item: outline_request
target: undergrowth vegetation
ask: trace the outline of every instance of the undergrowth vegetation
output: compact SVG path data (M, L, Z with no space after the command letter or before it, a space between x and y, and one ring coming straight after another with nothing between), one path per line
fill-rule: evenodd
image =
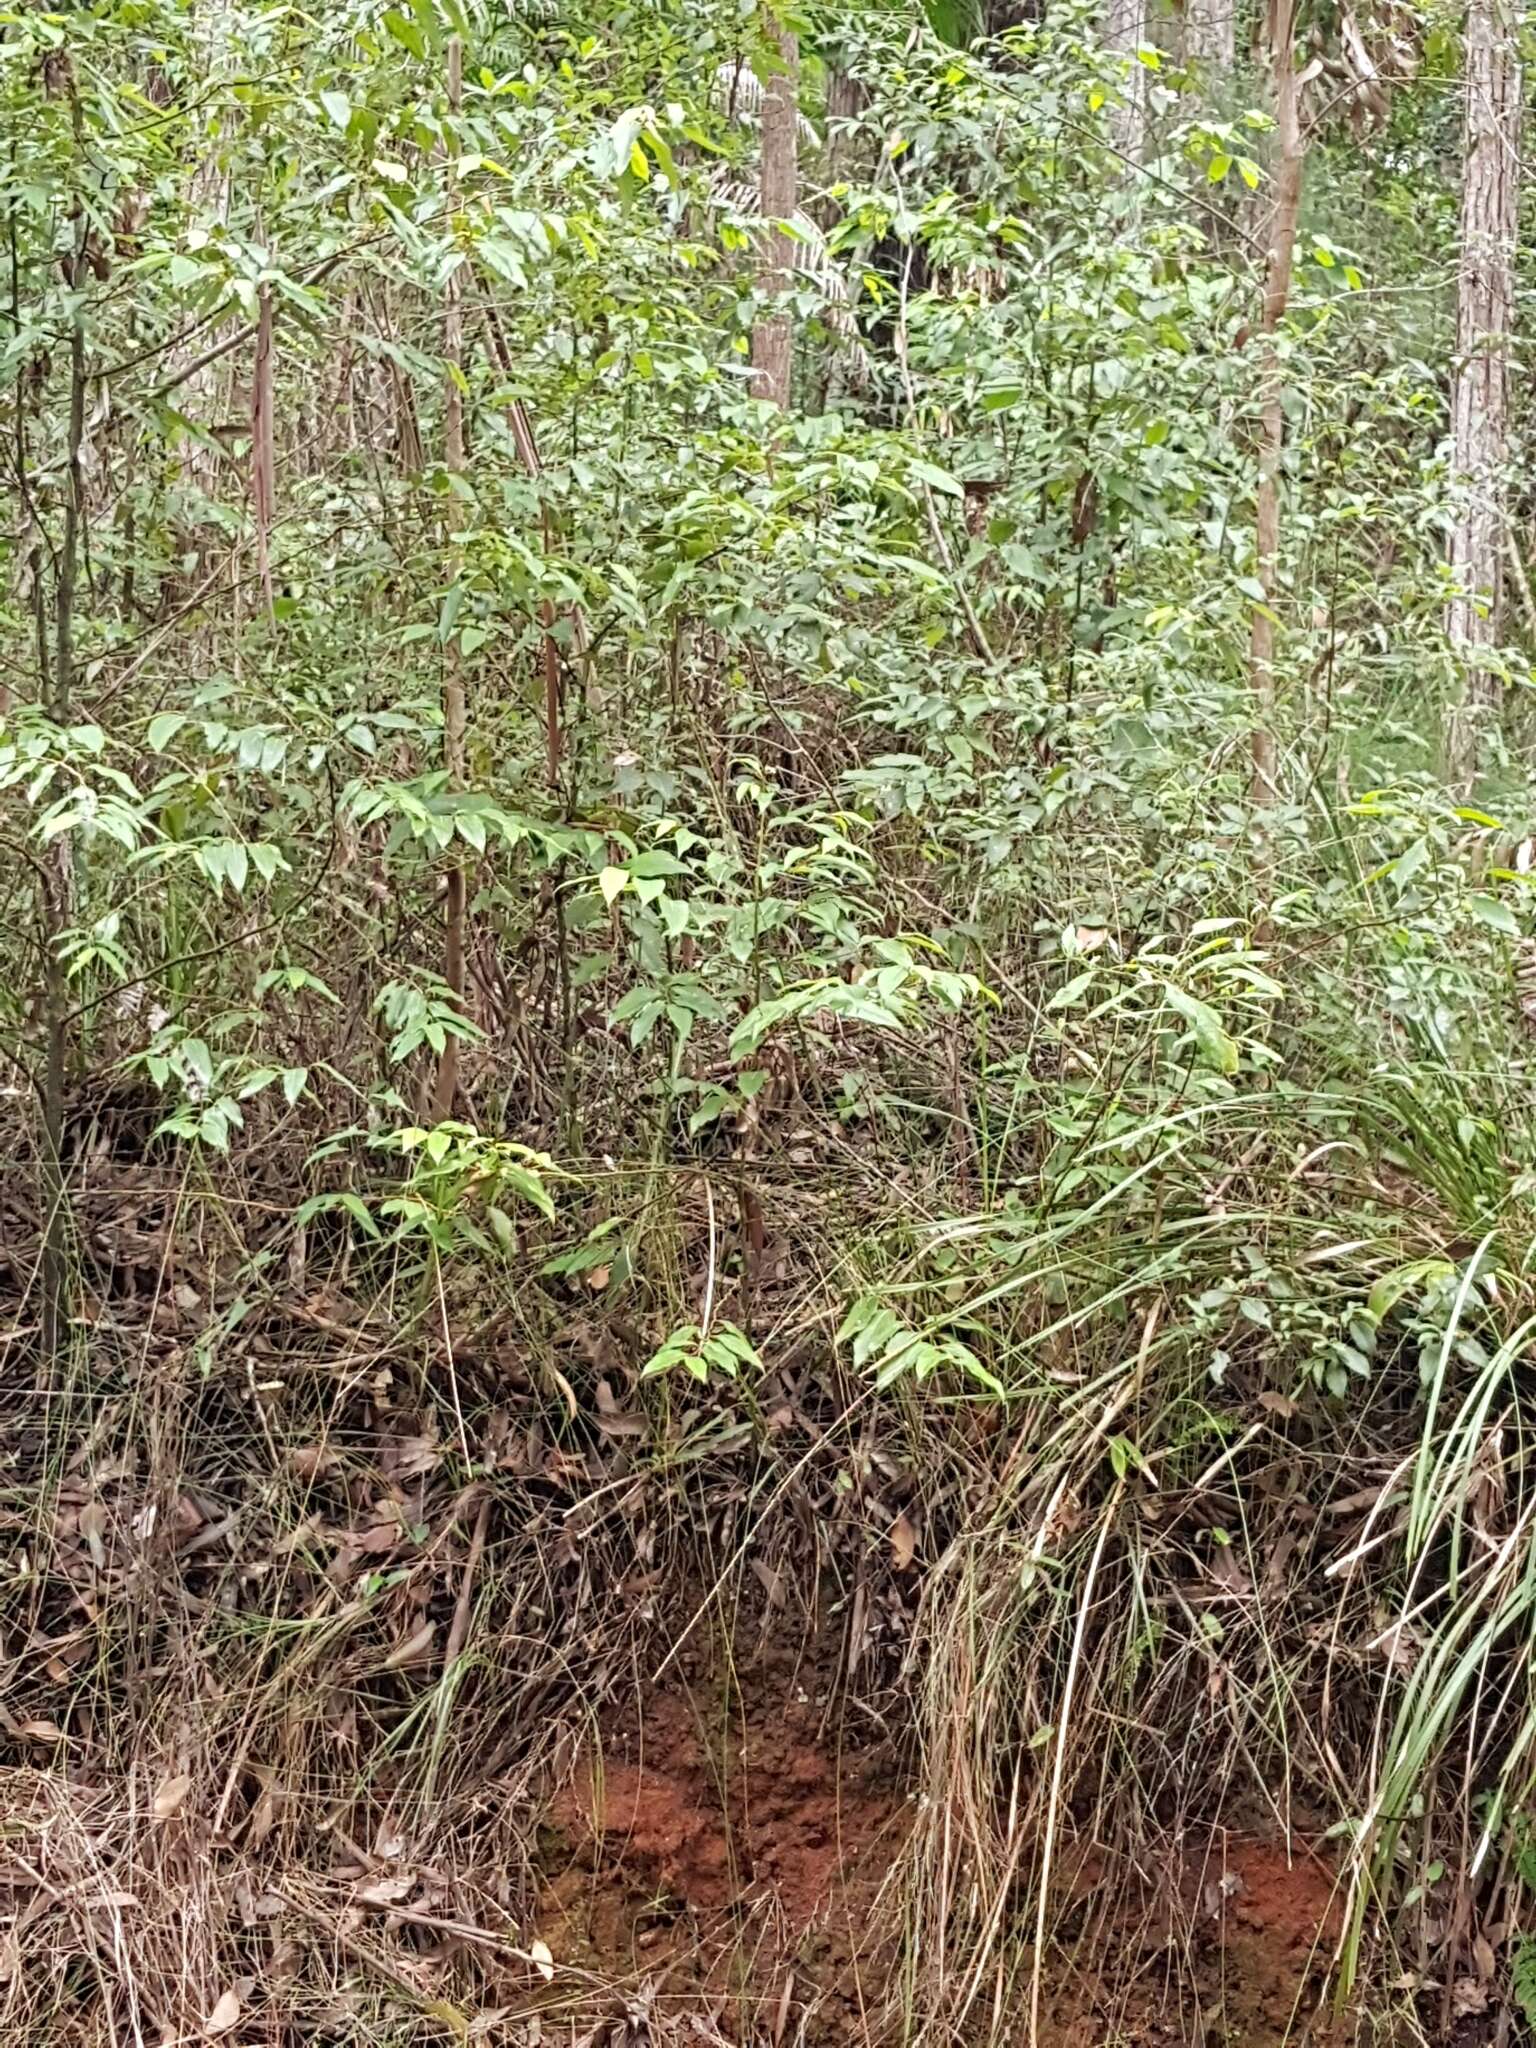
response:
M1338 1885L1327 1994L1381 2038L1441 2040L1504 1999L1536 2016L1536 1567L1524 1410L1536 1320L1527 651L1511 625L1476 785L1444 775L1440 735L1462 675L1443 630L1455 167L1454 26L1415 18L1419 70L1373 130L1318 112L1282 354L1287 428L1281 586L1258 559L1255 304L1266 259L1274 141L1257 72L1211 81L1160 18L1129 60L1076 4L1008 24L828 4L801 19L791 404L756 395L751 337L765 310L757 162L779 47L756 6L100 4L0 21L5 239L0 1059L8 1146L0 1342L0 2027L16 2043L730 2039L818 2039L805 1971L704 2009L560 1953L537 1931L548 1803L618 1703L679 1669L742 1700L764 1641L820 1642L828 1719L885 1745L907 1812L865 1940L869 2037L1044 2042L1053 1972L1088 1940L1084 1860L1155 1883L1203 1830L1235 1825L1315 1847ZM1249 637L1256 605L1279 619L1278 792L1254 801ZM1114 140L1133 91L1149 126L1139 168Z

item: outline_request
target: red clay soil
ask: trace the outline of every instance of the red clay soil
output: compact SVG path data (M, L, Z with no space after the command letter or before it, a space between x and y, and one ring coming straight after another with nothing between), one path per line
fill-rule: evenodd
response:
M792 1705L765 1723L706 1729L699 1722L709 1705L668 1695L655 1701L637 1735L620 1752L586 1758L550 1816L573 1841L602 1845L604 1858L696 1913L711 1913L761 1897L771 1899L790 1928L803 1929L829 1908L854 1880L864 1851L892 1826L894 1805L889 1792L867 1783L855 1759L839 1760L827 1750L813 1709Z
M732 2040L771 2023L767 2009L806 2041L851 2039L884 1986L864 1982L880 1946L875 1899L904 1833L906 1805L881 1758L840 1750L835 1730L808 1698L778 1699L767 1713L728 1714L720 1694L675 1692L653 1695L638 1726L613 1731L583 1759L549 1810L544 1862L550 1874L538 1915L538 1932L557 1959L659 1991L665 2001L699 2000Z
M542 1859L547 1875L535 1929L558 1962L628 1989L655 2015L696 2016L716 2041L800 2042L809 2048L898 2037L890 1990L901 1903L881 1893L913 1812L883 1752L857 1750L803 1691L769 1682L768 1699L746 1714L714 1688L657 1692L639 1719L624 1717L581 1760L548 1811ZM1086 1856L1045 1988L1039 2048L1267 2048L1332 2040L1320 2000L1343 1903L1336 1876L1321 1848L1218 1830L1187 1858L1178 1880L1137 1883L1123 1869ZM1011 1997L1024 2041L1028 1966Z
M1090 1858L1078 1887L1085 1907L1078 1938L1062 1960L1050 2001L1048 2048L1151 2048L1176 2043L1198 2048L1279 2048L1279 2044L1322 2044L1348 2033L1332 2025L1326 2001L1327 1969L1342 1923L1343 1889L1320 1847L1294 1837L1289 1848L1274 1839L1218 1831L1188 1857L1176 1883L1129 1883L1123 1870L1108 1875Z

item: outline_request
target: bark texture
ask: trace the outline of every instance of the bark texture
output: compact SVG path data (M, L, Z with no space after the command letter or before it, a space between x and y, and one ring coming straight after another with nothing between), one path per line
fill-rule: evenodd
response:
M1450 567L1454 589L1446 610L1446 635L1467 662L1462 700L1453 719L1448 754L1453 778L1468 775L1475 764L1479 729L1497 708L1499 684L1477 651L1494 645L1499 637L1505 536L1502 476L1506 456L1509 397L1509 347L1513 326L1513 275L1518 203L1521 71L1513 19L1500 0L1469 0L1465 29L1464 142L1456 344L1453 367L1452 470L1460 501L1450 547Z
M182 391L177 405L187 418L210 430L230 413L229 369L220 355L209 351L210 330L196 327L180 347L173 347L166 360ZM231 73L234 30L234 0L195 0L189 14L192 37L204 70L205 98L216 106ZM215 120L204 153L191 179L191 209L198 218L227 222L231 188L223 138ZM187 437L181 445L180 459L189 482L206 499L217 500L220 456L216 442ZM216 344L227 337L231 323L220 320L211 331Z
M1289 302L1301 191L1304 146L1301 125L1301 87L1295 59L1295 0L1272 0L1269 23L1278 152L1264 295L1257 337L1260 403L1260 446L1256 504L1255 571L1264 599L1254 605L1250 645L1250 675L1254 719L1251 744L1251 797L1258 804L1272 802L1277 790L1276 701L1277 697L1275 612L1281 597L1279 572L1281 489L1284 449L1284 372L1278 336Z
M793 320L786 302L780 311L775 303L784 301L793 284L793 242L777 224L793 220L798 208L798 42L795 34L771 18L768 31L777 55L772 75L765 80L761 122L760 213L772 225L766 234L758 282L766 307L754 326L752 339L753 393L783 409L789 402L793 357Z
M1236 63L1236 0L1186 0L1184 15L1184 52L1188 61L1199 64L1213 80L1228 81Z

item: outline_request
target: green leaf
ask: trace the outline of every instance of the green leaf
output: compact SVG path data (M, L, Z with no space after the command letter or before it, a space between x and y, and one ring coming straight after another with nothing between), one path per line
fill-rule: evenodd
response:
M1089 967L1076 975L1050 998L1046 1006L1048 1013L1070 1007L1076 1003L1096 977L1097 968Z
M1405 851L1381 871L1382 875L1393 882L1399 890L1404 889L1423 869L1430 860L1430 847L1426 838L1421 837L1409 845Z
M963 486L949 473L925 461L913 459L909 465L910 474L939 492L958 499L964 497Z
M855 1336L851 1350L855 1367L863 1366L872 1356L883 1354L894 1338L906 1335L896 1315L889 1307L880 1306Z
M392 8L385 11L382 22L390 34L418 60L424 61L428 53L427 41L417 26L399 9Z
M152 752L161 752L188 722L185 715L173 712L159 714L150 720L147 730L146 739L148 747Z
M1473 916L1480 922L1512 937L1520 937L1519 920L1510 906L1498 898L1483 894L1473 894L1468 899L1468 907Z
M1235 1040L1227 1033L1217 1012L1206 1003L1170 983L1164 985L1167 1003L1189 1024L1199 1050L1208 1063L1220 1073L1229 1075L1237 1071L1239 1063L1239 1048Z
M196 1078L205 1091L213 1086L214 1071L212 1056L207 1044L199 1038L189 1037L181 1045L180 1054L185 1066Z
M1112 1469L1117 1479L1124 1480L1132 1469L1145 1475L1149 1470L1147 1462L1137 1446L1129 1438L1113 1434L1108 1440L1108 1448Z
M281 871L289 872L289 864L279 848L271 843L260 842L251 844L246 848L251 864L263 880L269 882ZM312 977L306 985L331 996L330 991ZM339 1000L331 995L333 1001Z
M555 1211L551 1196L540 1177L528 1169L518 1166L507 1166L502 1169L501 1178L504 1184L547 1218L554 1221Z
M378 1239L382 1236L375 1219L361 1198L351 1191L338 1191L317 1195L300 1204L294 1215L294 1228L302 1228L317 1215L330 1210L340 1210L348 1214L368 1236Z

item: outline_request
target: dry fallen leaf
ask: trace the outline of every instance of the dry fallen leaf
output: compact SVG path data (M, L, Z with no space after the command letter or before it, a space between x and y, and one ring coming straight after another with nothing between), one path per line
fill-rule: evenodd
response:
M311 1481L330 1471L340 1463L339 1454L324 1445L297 1446L289 1451L287 1460L290 1470L301 1480Z
M100 1501L90 1501L79 1513L77 1525L80 1536L85 1540L93 1563L98 1570L104 1568L106 1560L105 1548L102 1539L107 1527L107 1512Z
M1252 1593L1252 1582L1232 1544L1215 1543L1212 1548L1208 1562L1211 1575L1229 1596L1244 1599Z
M173 1816L183 1803L192 1783L190 1776L180 1775L164 1779L153 1794L152 1811L155 1818L164 1819Z
M530 1943L529 1955L545 1982L554 1980L554 1965L551 1951L542 1940L536 1939Z
M904 1512L899 1512L891 1528L890 1535L893 1568L897 1573L907 1571L913 1563L916 1550L916 1534Z
M752 1570L762 1586L771 1606L781 1611L788 1608L788 1600L780 1574L760 1559L752 1558L751 1563Z
M65 1732L52 1720L37 1718L21 1722L14 1731L21 1736L43 1743L58 1743L66 1740Z
M573 1422L577 1419L579 1411L575 1393L569 1381L561 1371L551 1365L546 1368L555 1386L565 1400L569 1418Z
M1487 2009L1489 1998L1488 1986L1471 1977L1460 1977L1452 1985L1451 2005L1453 2013L1458 2017L1467 2017L1480 2014Z
M361 1888L356 1895L361 1902L386 1907L400 1902L414 1889L416 1881L414 1875L383 1878Z
M435 1634L435 1624L429 1621L424 1623L404 1642L396 1647L385 1660L383 1670L394 1670L423 1660L431 1651Z
M216 2038L228 2032L240 2020L241 2004L237 1991L232 1986L223 1993L204 2024L205 2038Z

